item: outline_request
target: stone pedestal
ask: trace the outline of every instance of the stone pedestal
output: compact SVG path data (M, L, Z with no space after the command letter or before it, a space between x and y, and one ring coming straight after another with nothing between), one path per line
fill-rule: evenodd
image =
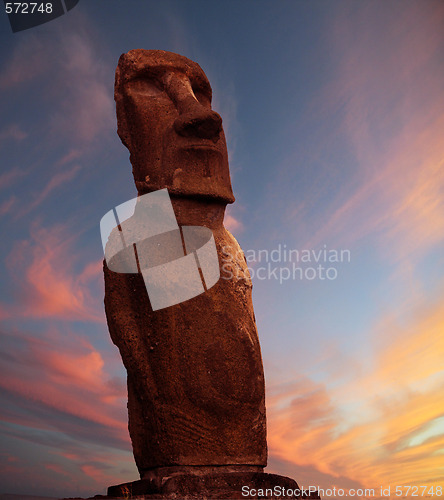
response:
M216 466L213 471L196 470L188 473L173 471L169 474L160 475L145 479L108 487L108 498L178 499L184 500L229 499L276 499L283 500L304 498L319 499L319 495L313 493L309 495L305 492L301 492L296 481L284 476L254 471L218 471Z

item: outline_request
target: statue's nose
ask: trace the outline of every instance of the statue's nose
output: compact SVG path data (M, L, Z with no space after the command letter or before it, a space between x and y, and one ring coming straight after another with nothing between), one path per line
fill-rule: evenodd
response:
M197 137L207 139L218 139L222 126L222 120L219 114L207 108L196 102L192 107L183 113L175 120L174 125L175 131L180 135L186 137Z
M189 80L185 75L170 73L166 78L166 83L168 92L175 102L180 116L174 121L174 129L180 135L186 137L197 137L217 141L222 128L222 119L219 114L212 110L208 102L204 103L200 102L196 97L194 93Z

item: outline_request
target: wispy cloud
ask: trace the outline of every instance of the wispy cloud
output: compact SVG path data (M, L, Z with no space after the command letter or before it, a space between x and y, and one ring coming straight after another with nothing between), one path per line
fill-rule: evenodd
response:
M76 149L72 149L56 162L56 166L59 167L63 166L70 163L79 158L82 154L80 150Z
M111 445L127 450L128 436L125 407L126 387L123 381L118 382L106 373L102 356L86 339L71 332L69 340L63 335L54 330L47 333L43 338L37 339L27 334L15 335L2 334L2 355L6 368L0 384L4 399L15 412L1 410L2 420L42 429L57 429L76 439ZM34 410L31 414L29 408Z
M11 212L13 207L15 206L17 202L17 198L13 195L6 200L2 203L0 205L0 216L3 216Z
M24 474L32 483L34 492L37 487L40 494L58 498L61 494L66 495L87 497L101 493L105 494L106 489L109 485L121 483L139 477L130 453L102 444L96 444L93 439L82 441L78 435L71 437L72 433L37 430L31 422L29 427L25 427L18 424L0 424L0 432L2 439L17 440L17 456L6 454L0 455L0 467L3 473L2 482L3 491L13 491L17 494L24 493L29 493L29 482L23 483ZM94 477L87 473L92 471L98 471ZM36 462L32 456L35 452L39 458ZM49 418L49 428L53 423L53 419ZM23 448L23 443L27 443L27 448ZM34 416L34 425L37 420Z
M0 130L0 146L2 146L4 142L13 140L14 141L19 142L26 138L28 134L21 129L18 124L12 124Z
M241 232L243 228L243 225L241 221L237 219L232 215L227 213L224 219L224 224L227 229L231 232L235 234Z
M34 200L22 205L15 213L15 217L18 218L25 216L34 210L40 205L58 188L64 184L72 181L81 169L80 165L76 165L66 170L54 174L47 183L34 198Z
M105 131L113 130L115 121L114 114L113 87L106 78L110 71L104 64L98 52L96 52L90 39L77 32L63 33L58 54L60 61L59 72L57 80L58 89L56 91L59 96L63 88L63 95L69 97L62 100L59 107L52 117L52 128L54 132L62 131L67 135L79 141L86 143L93 141Z
M307 120L334 120L335 128L319 136L318 149L334 154L338 144L347 152L347 165L323 165L322 153L308 158L320 172L306 198L290 204L289 221L298 223L298 239L304 238L311 248L328 241L337 246L359 246L364 238L371 236L382 257L394 263L409 259L418 260L438 244L443 244L444 224L444 157L442 151L442 138L444 134L444 98L442 92L442 26L444 22L444 10L441 4L431 4L425 9L411 3L400 11L394 7L366 5L352 12L344 4L332 21L325 35L335 64L335 70L312 104L307 107ZM285 170L285 175L277 179L288 181L292 173ZM387 15L391 8L396 10L396 16Z
M97 484L102 486L105 485L113 485L116 481L115 475L111 473L106 473L103 469L103 467L98 467L95 465L85 464L80 467L83 472L88 476L92 478Z
M0 189L4 189L9 187L18 179L25 175L25 171L18 168L19 167L15 167L0 175Z
M26 86L32 82L42 81L39 92L52 100L52 116L50 120L50 136L69 138L72 144L84 145L90 143L106 131L111 131L114 126L114 109L112 80L113 70L104 63L103 53L98 50L88 29L89 20L79 13L66 30L66 26L55 25L54 37L44 38L32 35L21 40L16 46L0 75L0 89L20 92L20 85ZM20 140L24 133L15 125L3 131L4 138L10 137ZM44 78L50 72L52 78ZM0 133L0 143L2 139L2 133ZM55 44L58 50L53 50Z
M49 70L51 62L50 58L45 57L45 42L42 38L33 34L29 37L23 39L15 45L10 58L6 63L0 75L0 90L8 89L32 80L36 77Z
M229 231L235 235L241 233L244 229L244 225L241 218L242 211L244 210L241 204L236 203L233 205L227 205L224 220L224 225Z

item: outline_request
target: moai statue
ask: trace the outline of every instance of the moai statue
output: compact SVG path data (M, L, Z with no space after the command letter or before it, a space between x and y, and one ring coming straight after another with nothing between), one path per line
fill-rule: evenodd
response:
M139 267L116 273L107 256L117 255L121 271L126 252L115 251L121 230L133 235L144 223L138 215L138 202L133 216L111 232L105 253L105 308L111 338L119 349L127 372L129 429L135 460L142 480L108 488L109 496L123 496L128 489L134 494L152 494L165 499L172 495L217 499L224 491L232 498L241 497L241 484L264 484L276 478L295 488L296 483L290 479L263 473L267 458L264 375L251 295L251 281L244 256L236 240L223 226L226 204L234 202L229 171L227 150L221 117L211 109L212 92L208 80L199 65L182 56L162 50L137 50L121 55L116 72L115 93L119 137L129 150L138 197L167 190L183 240L187 226L206 228L213 237L219 265L225 267L217 282L192 298L163 308L153 307L139 263L154 256L157 262L177 256L177 249L171 253L172 235L145 245L141 234L136 236ZM173 276L166 273L163 279L175 281Z

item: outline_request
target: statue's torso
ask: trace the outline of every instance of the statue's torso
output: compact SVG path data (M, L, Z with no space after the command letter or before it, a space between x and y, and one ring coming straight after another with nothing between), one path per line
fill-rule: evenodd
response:
M173 465L247 464L264 466L266 462L264 380L261 356L251 297L251 282L243 253L232 235L221 226L213 230L222 275L217 283L204 293L184 302L156 311L151 310L147 293L141 274L114 273L105 266L105 306L111 337L120 350L128 374L129 410L129 427L137 464L141 471L154 467Z

